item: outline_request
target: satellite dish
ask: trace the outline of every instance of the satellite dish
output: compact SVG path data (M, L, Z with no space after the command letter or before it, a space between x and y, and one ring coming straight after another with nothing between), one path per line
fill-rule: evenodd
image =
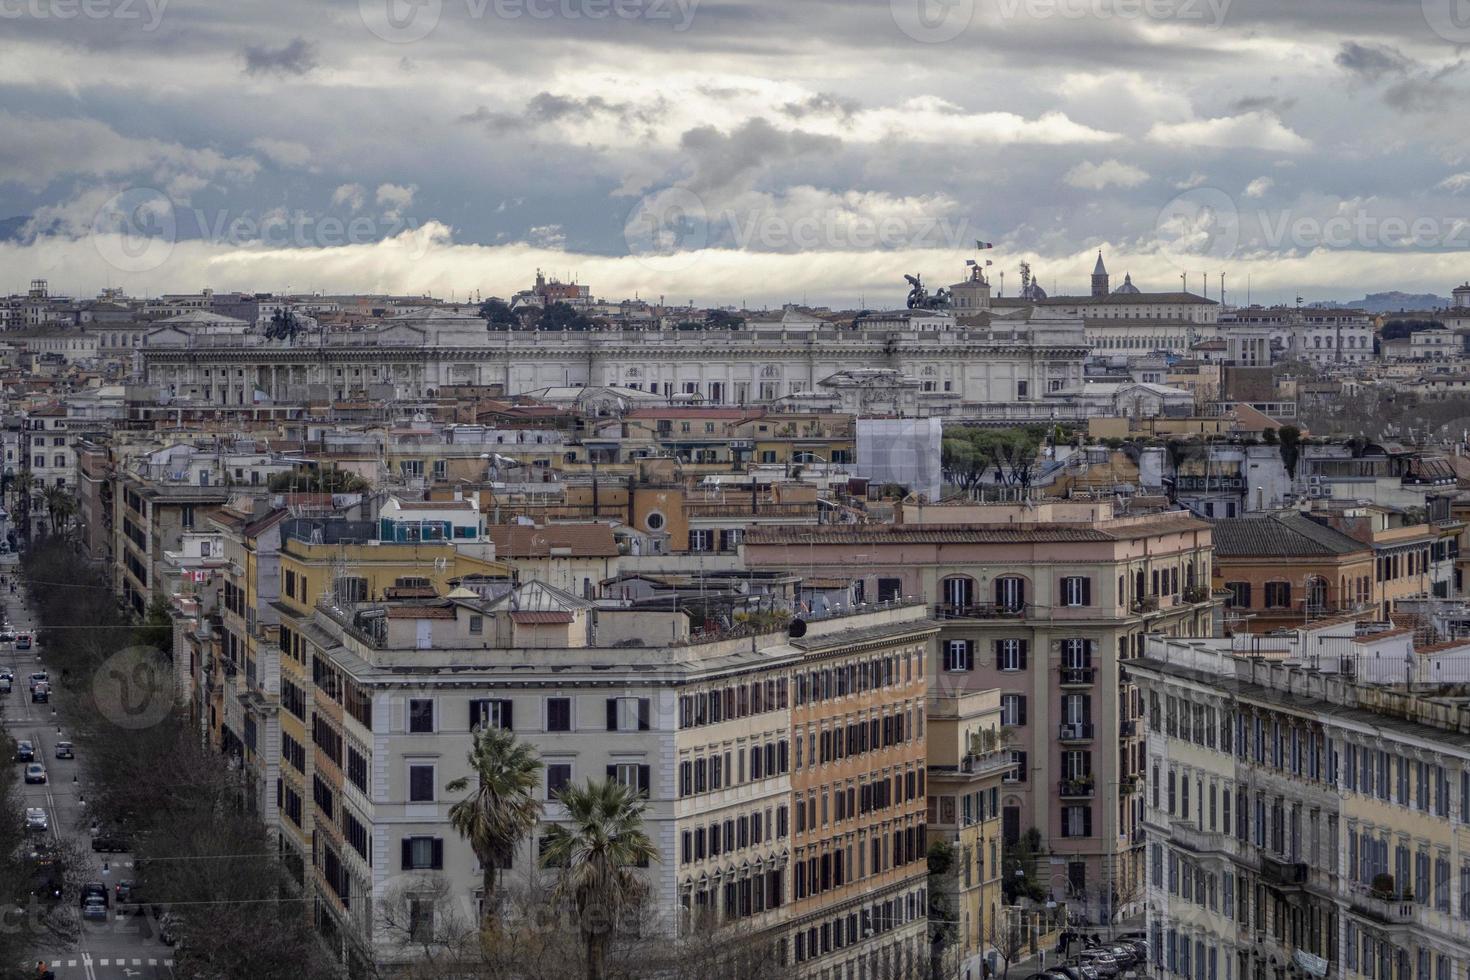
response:
M788 637L793 638L800 638L806 635L807 629L807 624L802 618L794 618L788 626Z

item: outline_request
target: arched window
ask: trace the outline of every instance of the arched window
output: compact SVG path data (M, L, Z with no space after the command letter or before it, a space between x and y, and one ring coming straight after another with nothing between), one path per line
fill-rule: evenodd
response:
M1026 602L1025 580L1017 576L1006 576L996 579L994 585L995 604L998 611L1011 612L1018 612L1024 609Z
M967 576L952 576L941 580L941 597L946 611L952 613L959 613L975 606L975 583L973 579Z

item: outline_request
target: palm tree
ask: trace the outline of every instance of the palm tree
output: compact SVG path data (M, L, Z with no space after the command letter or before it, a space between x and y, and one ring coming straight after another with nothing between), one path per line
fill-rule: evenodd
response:
M445 787L450 792L462 792L474 784L473 792L450 807L448 817L453 828L469 842L482 867L484 903L487 918L492 910L498 868L507 864L517 844L527 836L537 823L542 807L535 794L543 764L527 744L518 740L512 732L487 724L476 731L468 759L473 776L455 779Z
M63 486L50 486L43 489L42 498L50 519L51 533L59 534L63 532L65 523L77 512L77 506L75 500Z
M568 785L557 795L567 812L570 824L548 827L541 862L543 866L561 868L561 876L554 889L555 897L575 903L586 953L586 980L604 980L607 934L623 912L641 900L646 887L635 870L659 856L643 825L644 801L639 791L612 780L589 781L583 786Z

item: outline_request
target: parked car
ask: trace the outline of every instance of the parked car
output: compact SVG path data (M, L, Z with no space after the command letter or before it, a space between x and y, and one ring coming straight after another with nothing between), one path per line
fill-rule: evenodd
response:
M69 741L57 741L55 748L55 757L58 759L74 759L74 749L73 744Z
M34 761L35 757L35 749L33 743L29 740L19 740L16 747L15 760L19 762L24 762L28 763Z
M42 807L28 807L25 812L25 820L26 830L30 832L46 832L49 828L49 821L47 813Z
M14 680L14 671L9 668L0 668L0 679Z
M4 629L0 629L0 642L14 642L16 638L16 634L12 629L6 628Z
M130 850L130 842L125 835L117 832L103 831L93 835L91 842L93 852L103 852L118 853Z
M43 764L33 762L25 766L24 780L26 784L45 784L47 781L47 772Z
M93 880L82 885L79 896L79 905L84 906L89 900L96 900L102 902L105 906L110 904L109 892L105 884L101 881Z
M0 693L9 694L13 689L13 684L12 679L8 678L0 677Z

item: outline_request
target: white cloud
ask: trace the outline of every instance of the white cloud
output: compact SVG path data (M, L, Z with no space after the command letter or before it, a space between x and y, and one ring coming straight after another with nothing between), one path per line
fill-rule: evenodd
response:
M1437 189L1445 190L1454 193L1458 193L1470 187L1470 172L1462 172L1450 176L1441 181L1436 185Z
M252 141L250 145L273 162L283 167L300 168L311 162L312 153L309 147L297 142L266 137L261 137Z
M1303 152L1311 148L1310 142L1287 127L1275 116L1262 112L1249 112L1240 115L1175 123L1154 123L1146 137L1153 142L1172 145L1179 148L1204 147L1227 149L1251 148L1276 152Z
M566 242L566 236L562 225L558 224L536 225L529 229L528 238L531 244L539 247L562 250Z
M1063 180L1071 186L1083 189L1100 190L1110 186L1133 187L1140 185L1149 179L1149 175L1142 169L1112 158L1097 164L1087 161L1077 164L1064 175Z
M381 206L385 206L384 219L391 221L401 220L403 210L412 204L418 185L399 185L388 183L383 183L377 188L375 196L376 203Z
M1201 172L1196 171L1191 173L1188 177L1174 182L1173 186L1177 189L1182 190L1187 190L1204 185L1208 180L1207 175Z
M360 210L364 204L366 192L362 185L355 183L349 183L338 186L333 192L332 197L333 206L347 205L353 211Z
M1246 197L1258 199L1263 197L1273 188L1275 183L1273 179L1269 177L1264 176L1252 179L1245 188L1243 193Z
M259 169L259 162L247 157L230 157L212 149L195 149L176 143L125 136L101 121L91 119L29 117L0 110L0 130L25 137L0 140L0 180L12 180L38 191L59 177L70 175L105 177L147 174L151 181L163 181L178 173L192 173L206 178L239 181L251 179Z

